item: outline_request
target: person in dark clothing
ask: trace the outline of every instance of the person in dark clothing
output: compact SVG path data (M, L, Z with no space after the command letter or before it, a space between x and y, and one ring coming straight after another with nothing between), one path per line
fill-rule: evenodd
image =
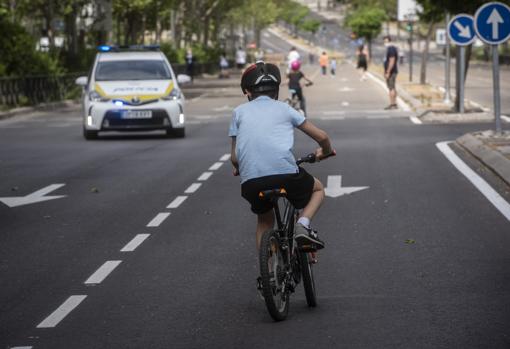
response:
M357 52L356 52L358 60L357 65L357 69L362 69L362 75L361 79L362 81L366 79L366 73L368 66L368 52L363 44L358 47L358 48Z
M384 76L386 80L387 86L389 90L389 96L390 104L385 108L386 110L398 108L396 101L397 97L396 88L396 80L398 72L398 50L391 42L391 36L384 36L384 43L386 47L386 55L384 63Z
M185 59L186 63L186 72L190 77L192 82L193 82L194 76L194 70L195 58L193 55L192 50L193 49L189 48L186 53Z
M300 81L303 79L307 81L310 85L312 82L310 79L306 78L302 71L300 69L300 65L301 65L299 61L295 61L291 63L291 70L287 76L287 82L290 90L294 90L300 102L300 107L306 117L306 105Z

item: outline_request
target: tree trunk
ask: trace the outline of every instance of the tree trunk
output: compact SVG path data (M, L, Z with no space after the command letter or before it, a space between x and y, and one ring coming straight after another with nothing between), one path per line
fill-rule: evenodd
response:
M203 35L203 46L206 47L207 47L209 42L210 28L210 19L211 18L207 17L204 22Z
M425 45L422 54L421 66L420 79L420 84L425 84L426 82L427 60L428 62L429 48L430 42L435 25L432 21L429 25L427 33L425 39Z

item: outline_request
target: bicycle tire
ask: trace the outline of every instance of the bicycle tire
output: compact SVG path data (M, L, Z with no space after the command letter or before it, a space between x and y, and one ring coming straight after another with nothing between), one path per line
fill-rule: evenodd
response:
M276 321L281 321L286 319L289 308L289 292L282 278L285 266L277 232L273 230L268 230L262 236L259 254L260 269L261 277L262 291L267 309L271 316Z
M309 258L309 254L305 252L300 252L299 257L303 284L307 303L309 307L317 307L316 289L313 274L312 264L310 262Z

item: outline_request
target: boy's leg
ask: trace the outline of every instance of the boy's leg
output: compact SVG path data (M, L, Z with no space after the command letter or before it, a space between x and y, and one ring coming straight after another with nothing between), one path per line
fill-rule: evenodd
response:
M256 243L257 250L261 249L260 248L261 239L263 234L263 233L270 229L274 228L274 215L272 210L262 214L258 214L257 217Z
M325 195L323 185L318 179L314 178L314 185L312 194L310 200L303 210L301 216L296 225L295 237L298 244L301 247L312 251L324 248L324 242L319 239L317 233L310 228L310 221L319 209Z
M314 182L313 191L309 202L304 208L302 212L301 217L305 217L311 220L316 213L320 207L325 195L323 184L316 178L314 176Z

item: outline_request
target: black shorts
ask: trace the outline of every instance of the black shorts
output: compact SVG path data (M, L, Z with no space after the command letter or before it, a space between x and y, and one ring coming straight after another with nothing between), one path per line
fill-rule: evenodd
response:
M314 177L300 167L299 173L291 174L274 175L261 177L248 180L241 185L242 197L250 203L252 212L256 214L262 214L267 212L272 209L272 205L269 201L259 198L259 192L266 190L284 188L287 193L287 199L292 203L295 208L300 209L304 208L308 203L312 195L314 184Z

